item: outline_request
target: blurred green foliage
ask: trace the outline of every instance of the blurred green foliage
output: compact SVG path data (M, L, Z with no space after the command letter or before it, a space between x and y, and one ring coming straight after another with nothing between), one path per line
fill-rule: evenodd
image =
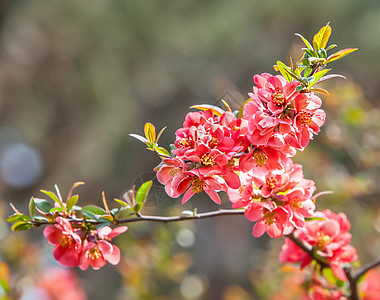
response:
M222 97L234 108L245 101L252 85L252 75L264 72L274 73L272 66L277 60L288 62L289 55L296 59L302 42L292 34L298 32L310 39L316 30L330 21L333 29L331 41L341 48L358 47L359 51L332 65L333 72L345 75L348 81L337 80L324 87L331 92L323 107L327 112L327 121L321 132L304 152L298 153L294 160L304 164L306 177L315 180L319 191L332 190L335 194L319 198L318 209L329 208L347 213L352 223L353 243L358 249L362 264L370 261L380 253L379 166L380 157L379 60L380 1L324 0L309 2L299 0L177 1L139 1L135 0L105 1L17 1L3 0L0 5L0 195L2 216L8 215L8 202L13 202L26 211L30 195L39 196L39 189L51 189L56 182L64 189L76 181L85 181L87 186L81 187L81 197L89 203L100 204L102 190L106 192L108 198L119 197L134 184L154 178L153 168L159 161L128 133L142 133L144 124L151 121L157 128L168 127L159 141L164 148L173 141L175 131L182 123L190 105L202 103L217 104ZM236 216L167 226L153 224L131 224L129 231L117 239L124 255L120 266L78 273L89 299L220 299L227 300L266 299L279 288L282 276L277 259L282 241L251 237L252 224ZM39 229L29 235L10 234L6 225L1 225L1 260L9 266L0 265L0 280L7 279L18 294L36 271L40 272L53 262L51 251L42 240L42 233ZM166 197L162 187L155 182L145 208L149 213L170 214L179 209L216 209L213 204L201 197L182 207L177 200ZM225 197L223 206L230 207ZM23 144L24 148L10 148Z

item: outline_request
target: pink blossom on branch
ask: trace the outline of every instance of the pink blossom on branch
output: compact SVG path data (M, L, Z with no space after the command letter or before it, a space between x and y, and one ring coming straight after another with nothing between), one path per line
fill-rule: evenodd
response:
M294 228L302 228L305 224L305 218L313 215L315 208L314 202L310 199L315 191L315 186L314 181L303 178L302 166L294 163L288 158L281 174L275 171L264 174L258 174L252 171L246 173L240 172L239 176L242 184L239 189L228 188L227 192L233 208L245 208L245 216L251 221L257 221L253 229L253 235L256 237L261 236L265 231L270 237L278 238L284 235L291 233Z
M318 133L325 120L325 112L319 108L322 102L320 98L316 96L311 92L307 93L303 93L296 91L296 87L300 84L296 80L289 83L280 75L273 76L267 73L263 74L254 76L254 80L257 86L253 86L253 93L248 94L252 100L245 105L244 110L244 119L248 121L248 128L247 137L253 145L270 147L278 151L282 152L289 157L295 154L294 149L304 150L313 135Z
M53 226L49 226L44 229L44 235L49 243L55 246L53 253L55 258L61 265L69 267L74 267L78 265L78 256L82 245L82 241L80 236L73 230L72 226L68 220L61 217L57 217Z
M318 255L327 260L333 272L338 279L345 281L347 279L343 269L341 266L345 263L349 263L357 260L357 256L356 249L349 244L351 240L351 235L348 231L350 230L350 223L344 213L335 214L328 210L321 212L316 212L314 216L322 219L307 222L304 228L297 229L294 233L295 237L306 242L315 248ZM290 239L286 238L279 257L281 263L300 263L302 268L309 264L312 260L309 255L302 250L295 244Z
M125 226L118 227L112 230L110 227L106 226L96 230L93 234L90 234L84 242L81 252L79 256L79 265L80 269L85 270L91 265L92 268L96 270L102 267L106 264L106 261L114 265L118 264L120 260L120 251L118 247L110 243L113 238L126 231L128 228Z

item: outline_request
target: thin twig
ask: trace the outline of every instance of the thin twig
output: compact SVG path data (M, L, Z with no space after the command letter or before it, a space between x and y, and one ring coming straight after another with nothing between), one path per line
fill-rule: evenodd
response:
M354 281L357 282L360 278L362 276L367 272L372 269L380 265L380 259L378 259L374 261L369 263L366 265L353 276Z
M314 249L311 245L304 241L299 239L298 238L294 236L294 232L291 233L291 234L287 236L290 240L294 243L306 253L319 264L322 268L329 267L331 267L330 266L327 261L326 261L321 257L317 255L316 254Z
M183 221L191 220L196 219L202 219L220 216L233 215L240 215L244 214L244 210L233 209L227 210L229 209L220 209L220 210L202 213L198 213L193 215L169 216L170 217L160 216L146 216L139 214L139 216L131 218L119 219L114 221L113 224L116 225L135 222L158 222L165 223ZM90 220L74 219L72 218L67 220L72 223L80 223L84 222L88 224L88 223L92 225L97 225L105 222L94 220ZM52 225L47 221L32 221L33 225L37 227L47 225Z
M350 299L353 300L359 300L359 298L356 281L352 273L351 265L349 264L347 264L343 266L343 269L347 278L350 287L351 293Z

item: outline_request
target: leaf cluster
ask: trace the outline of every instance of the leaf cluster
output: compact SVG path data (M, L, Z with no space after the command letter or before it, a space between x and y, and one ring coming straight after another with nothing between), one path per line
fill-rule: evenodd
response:
M160 131L156 137L156 132L155 127L154 125L150 123L146 123L144 127L144 131L145 137L142 136L137 134L129 134L130 136L135 138L147 145L147 149L157 154L162 157L170 157L170 153L164 148L158 146L158 141L166 127L166 126L160 130Z
M332 30L328 23L317 32L314 36L312 42L310 42L300 34L294 34L301 38L306 47L302 48L304 52L294 67L291 59L290 66L288 66L279 60L274 67L275 70L280 72L288 82L295 80L300 81L300 86L296 89L299 91L308 92L312 91L328 95L327 91L323 89L314 87L315 85L332 78L340 77L341 78L345 78L344 76L336 74L326 75L331 69L325 68L327 64L342 58L347 55L357 50L357 48L347 48L336 52L332 54L327 53L338 45L333 44L329 46L327 45L331 35Z
M12 203L10 204L14 212L5 221L9 223L13 223L11 227L12 231L23 231L31 228L49 224L54 224L57 217L64 217L78 225L88 228L95 226L96 229L113 224L117 224L118 219L122 212L127 211L128 215L138 215L139 211L143 208L152 184L152 180L142 184L136 192L134 187L123 196L122 200L118 199L113 199L122 206L110 209L103 191L102 196L103 204L104 208L94 205L88 205L82 206L76 205L79 199L79 195L72 195L73 190L77 187L84 184L83 182L78 182L73 185L64 201L57 186L55 186L56 192L50 191L42 190L40 191L48 197L46 199L32 197L29 202L29 215L20 212Z

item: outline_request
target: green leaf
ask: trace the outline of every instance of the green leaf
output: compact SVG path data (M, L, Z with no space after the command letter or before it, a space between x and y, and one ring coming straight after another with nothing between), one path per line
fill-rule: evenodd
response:
M319 71L315 73L314 72L313 78L314 76L314 81L312 82L316 82L323 76L332 69L324 69L320 71Z
M158 154L161 154L166 156L170 156L170 153L164 148L160 147L156 147L155 149Z
M44 213L49 213L52 207L51 203L48 201L44 199L34 198L34 202L38 209Z
M328 22L328 24L323 27L319 30L317 34L315 34L313 38L313 42L314 50L316 50L316 51L320 49L325 48L331 35L331 28Z
M11 226L11 230L14 231L24 231L30 229L32 225L30 225L32 224L27 222L21 221L19 222L17 222Z
M327 80L334 78L340 78L345 79L347 78L343 76L338 74L329 74L331 75L327 75L322 77L317 81L314 83L317 84Z
M137 212L141 210L145 202L151 187L153 183L153 181L148 181L144 183L140 186L140 187L136 193L136 199L135 197L136 203L136 204L134 208L134 211Z
M62 207L64 207L63 203L62 202L57 196L54 192L43 190L40 191L45 194L55 201L56 202Z
M161 129L157 136L157 138L155 142L158 143L158 141L164 131L167 127L166 125L165 127Z
M342 58L343 57L353 52L359 50L356 48L347 48L342 50L341 50L331 55L327 58L327 63L329 63L333 61L335 61Z
M329 94L327 90L320 88L313 88L309 90L312 92L314 92L322 94L326 96L329 96Z
M317 56L315 52L312 50L305 48L302 49L310 56L307 58L312 57L313 57Z
M29 221L31 220L30 217L27 216L23 214L15 213L8 217L5 221L9 223L15 223L21 221Z
M331 268L324 268L322 272L323 272L324 277L331 283L335 286L342 288L344 286L345 282L338 279L334 274Z
M114 201L115 201L124 207L129 207L131 206L127 203L119 199L116 199L115 197Z
M87 205L83 207L82 208L82 213L83 211L92 213L92 214L101 216L103 215L107 215L106 211L103 209L97 206L93 205Z
M101 224L96 225L96 229L99 229L107 226L111 224L111 222L107 221L103 222L99 223Z
M59 213L67 210L66 209L65 207L54 207L52 208L51 208L49 212L52 213L58 212Z
M101 221L107 221L111 222L115 219L112 217L114 211L109 213L111 213L111 217L110 215L106 215L99 218L98 220ZM117 207L116 210L118 210Z
M326 51L330 50L338 46L335 44L334 44L330 45L330 46L326 48Z
M305 220L306 222L311 221L324 221L325 219L321 217L307 217L309 218L305 218Z
M155 143L156 139L156 133L154 125L150 123L146 123L144 127L144 132L146 137L150 142Z
M48 222L50 221L46 218L41 216L36 216L32 219L35 221L41 221Z
M295 35L301 38L302 40L305 44L308 49L313 50L313 47L312 46L306 38L305 38L300 34L296 33Z
M109 217L113 220L113 218L111 217L113 217L119 212L120 208L114 208L110 210L110 212L111 216L106 216Z
M292 81L292 77L290 76L289 72L292 72L291 71L290 67L286 66L285 64L280 61L277 61L277 65L278 69L282 75L282 76L286 77L285 78L288 82Z
M217 116L221 116L225 111L222 109L216 106L207 104L203 104L199 105L194 105L189 108L193 108L198 109L203 111L212 110L213 114Z
M147 143L150 141L144 137L137 134L130 134L128 135L146 144Z
M35 213L35 206L34 199L32 196L29 202L29 214L31 218L33 218Z
M86 211L83 211L82 209L81 213L86 217L90 219L92 219L97 220L98 218L99 217L94 214L90 212Z
M325 59L327 58L327 53L325 49L323 48L319 50L318 51L318 56L322 58L326 58Z
M67 211L70 211L77 202L79 198L79 196L78 195L74 195L69 199L67 201Z
M157 144L151 142L147 142L146 144L148 149L150 150L154 150L157 146Z

